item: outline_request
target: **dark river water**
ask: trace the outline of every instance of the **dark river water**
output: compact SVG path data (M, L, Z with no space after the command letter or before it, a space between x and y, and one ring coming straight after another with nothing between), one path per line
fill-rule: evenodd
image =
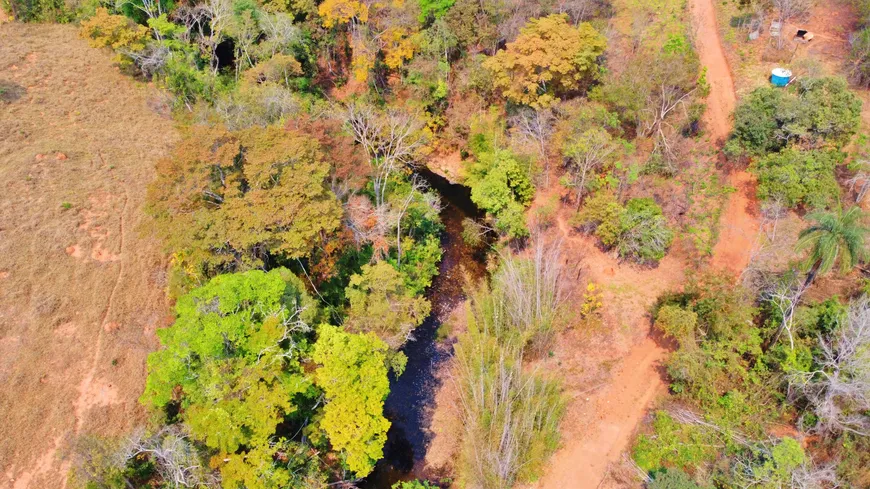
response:
M442 177L424 169L418 172L441 197L442 207L441 218L446 230L442 238L443 255L438 274L426 294L432 305L432 313L414 332L414 341L408 341L402 349L409 361L402 376L391 381L391 390L385 405L385 414L392 423L384 450L385 455L370 476L359 485L364 489L389 489L395 482L416 479L415 465L424 459L429 439L429 426L428 407L432 406L439 381L436 375L453 353L453 344L436 341L437 331L452 309L464 300L463 292L466 272L473 280L485 276L485 267L482 253L467 246L461 238L462 220L467 217L480 217L480 212L470 199L470 189L451 183Z

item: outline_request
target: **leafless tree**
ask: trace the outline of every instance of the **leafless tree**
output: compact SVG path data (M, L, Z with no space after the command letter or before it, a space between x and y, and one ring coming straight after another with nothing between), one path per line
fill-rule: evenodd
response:
M836 468L833 464L829 464L818 466L810 462L802 465L792 472L790 483L790 489L826 489L839 487L839 482L836 472Z
M796 18L805 16L809 11L815 0L772 0L772 6L779 22L781 22L783 27L789 22ZM776 41L776 46L778 50L783 48L786 40L781 29Z
M789 209L779 198L769 200L762 205L761 212L761 223L750 254L749 264L741 273L741 281L747 289L756 291L760 295L779 279L779 274L772 272L766 268L769 260L785 253L791 253L791 244L788 240L780 239L779 230L779 223L786 215Z
M544 168L545 185L549 186L549 161L547 144L554 131L555 116L551 108L543 109L523 108L510 118L509 123L520 140L535 147Z
M860 168L856 173L856 174L847 181L852 191L856 192L856 203L861 202L867 194L868 190L870 190L870 161L859 161Z
M161 70L172 54L171 50L166 46L161 44L149 44L142 50L138 51L122 50L121 53L130 58L139 69L143 77L149 78Z
M216 489L220 487L220 480L216 473L203 463L203 458L194 445L189 441L182 425L169 425L152 434L146 434L145 429L138 429L128 438L116 441L92 437L84 437L76 441L73 451L73 462L70 475L77 483L85 485L92 484L96 487L108 487L107 475L113 476L124 470L132 460L138 457L146 457L153 465L160 478L168 487L181 488ZM134 485L128 480L123 480L126 486L133 489Z
M426 141L423 131L424 125L421 119L409 111L393 107L381 110L365 102L352 102L344 110L345 119L356 140L367 152L372 169L376 208L385 204L385 195L390 176L403 166L412 164Z
M673 408L668 411L671 417L676 421L682 424L697 426L705 429L714 431L741 445L746 446L750 444L749 438L744 434L737 430L733 429L725 429L717 425L706 420L692 411L684 408Z
M616 151L617 146L608 132L599 127L592 127L580 134L564 148L565 158L565 165L568 171L568 185L574 189L577 209L579 207L586 192L589 181L597 170L603 166L608 159Z
M294 93L282 86L275 84L263 84L246 91L234 91L220 97L215 101L213 110L222 120L229 130L236 130L256 126L264 127L296 113L300 110L299 100Z
M819 338L821 353L815 360L818 368L811 371L794 373L789 378L789 389L792 399L802 398L807 401L819 421L812 429L826 435L847 432L863 436L870 436L870 417L866 413L870 408L870 301L866 296L851 303L846 320L836 330L832 338Z
M501 267L494 278L494 294L504 302L504 308L512 326L518 329L524 341L536 341L541 347L547 343L552 332L554 323L565 298L565 288L563 282L563 264L560 240L546 244L541 236L534 239L532 259L518 258L511 255L504 256Z
M612 6L608 0L560 0L557 7L559 13L567 13L575 25L581 22L587 21L595 17L604 17L609 16L612 10Z
M670 113L686 102L694 91L694 89L687 91L679 87L663 82L651 92L649 104L646 109L651 115L645 128L644 133L649 136L661 131L662 125Z
M188 440L186 435L178 425L170 425L147 437L141 429L131 437L127 453L128 460L139 455L146 455L154 464L156 469L162 480L168 483L173 487L196 488L219 488L219 478L207 467L201 463L201 459L192 443Z
M212 71L216 74L218 70L217 46L224 40L228 27L232 20L232 3L228 0L208 0L194 5L180 5L173 14L174 20L186 27L185 40L189 42L196 42L200 47L201 52L209 59Z
M302 317L305 307L298 304L293 304L289 307L282 305L277 311L262 311L264 315L274 317L278 319L283 329L282 336L276 340L270 345L263 348L257 355L257 364L265 357L273 361L292 360L293 356L298 354L299 349L295 339L302 333L306 333L311 331L311 326L306 323ZM266 355L270 353L276 353L278 354ZM289 345L285 343L289 341Z
M796 18L801 17L807 14L812 6L813 6L814 0L772 0L772 5L780 21L784 23L788 22Z
M385 227L387 220L384 216L377 214L379 210L383 211L386 207L376 208L372 204L369 198L363 195L351 195L345 204L345 208L346 224L353 234L357 243L373 242L377 237L386 235L387 231Z
M782 317L780 325L771 340L771 344L776 344L784 331L788 333L790 347L794 349L793 324L794 311L805 289L804 288L802 282L794 272L788 272L774 280L767 289L762 292L762 298L777 308Z
M299 27L294 24L293 19L289 14L283 13L274 13L260 15L259 21L265 37L258 45L259 50L258 57L262 59L267 59L281 52L286 52L291 45L299 40L301 33Z

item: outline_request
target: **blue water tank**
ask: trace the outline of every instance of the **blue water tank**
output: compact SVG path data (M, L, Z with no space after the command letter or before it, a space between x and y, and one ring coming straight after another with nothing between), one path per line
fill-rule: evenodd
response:
M782 68L776 68L772 70L771 81L774 86L780 87L784 87L788 84L791 79L792 75L792 71Z

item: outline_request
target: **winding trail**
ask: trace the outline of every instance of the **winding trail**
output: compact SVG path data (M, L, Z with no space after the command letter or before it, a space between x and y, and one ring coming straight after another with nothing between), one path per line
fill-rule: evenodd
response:
M667 350L648 335L625 356L604 388L589 397L575 395L569 404L562 447L553 456L546 473L533 487L541 489L597 489L604 483L610 467L628 447L633 433L657 395L665 391L665 383L660 362L667 356ZM723 50L712 0L689 0L689 7L697 32L697 46L702 65L707 68L707 78L711 88L704 120L704 126L711 143L720 146L730 131L732 113L736 104L736 96L731 72ZM729 184L738 190L729 197L720 222L720 234L710 266L739 274L748 264L758 223L752 212L753 177L746 171L734 171L729 176ZM669 263L667 256L658 269L640 272L631 271L626 267L611 268L604 281L633 281L655 291L677 286L682 278L680 273L668 273L675 267L689 266L681 263ZM597 280L595 270L602 257L595 257L596 250L590 249L592 280ZM570 235L569 230L559 222L563 239L577 241L585 238ZM635 325L645 319L637 316Z

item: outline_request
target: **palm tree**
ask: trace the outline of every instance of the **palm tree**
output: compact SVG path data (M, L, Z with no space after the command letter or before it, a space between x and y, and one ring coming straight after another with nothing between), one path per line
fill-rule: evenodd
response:
M805 218L815 223L800 232L796 247L796 251L811 250L804 264L807 274L804 284L798 289L785 314L782 323L769 343L768 348L776 343L790 320L801 297L819 274L824 275L831 271L838 262L841 273L846 273L859 263L867 258L868 254L865 245L865 237L870 233L870 229L863 225L864 212L858 207L854 206L844 211L840 208L835 212L817 212L810 214Z
M825 275L832 270L835 264L839 261L841 273L846 273L860 262L867 258L867 250L864 243L865 238L870 231L862 222L864 215L860 207L854 206L845 211L839 209L835 212L818 212L808 215L807 219L816 223L801 231L796 247L798 251L811 249L804 266L808 271L803 288L806 289L819 274Z

